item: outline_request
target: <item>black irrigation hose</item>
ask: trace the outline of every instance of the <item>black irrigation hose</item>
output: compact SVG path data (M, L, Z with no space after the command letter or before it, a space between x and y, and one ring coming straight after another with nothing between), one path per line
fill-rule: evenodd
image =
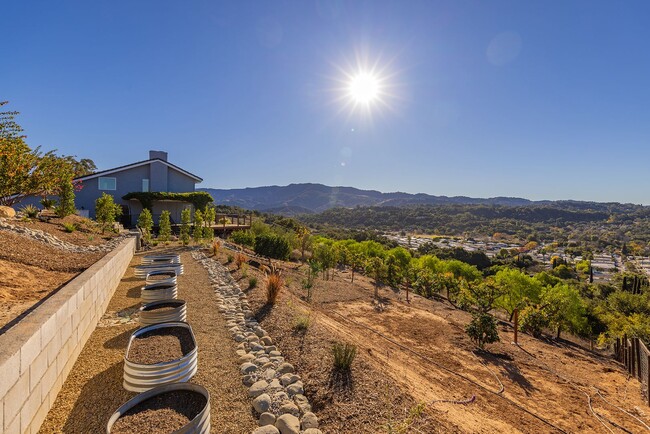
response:
M542 417L536 414L510 399L492 390L464 375L454 371L439 364L428 357L404 345L365 325L344 316L336 312L332 311L331 312L345 320L349 321L374 333L391 343L406 351L410 352L443 370L459 377L498 397L503 399L521 410L560 432L568 434L566 431L550 422Z

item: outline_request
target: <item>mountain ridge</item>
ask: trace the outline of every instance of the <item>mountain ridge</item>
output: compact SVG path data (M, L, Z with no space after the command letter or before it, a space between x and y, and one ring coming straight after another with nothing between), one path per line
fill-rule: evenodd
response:
M375 190L366 190L343 186L329 186L317 183L294 183L284 186L266 186L231 189L200 188L196 190L208 192L218 204L237 206L242 208L285 215L319 213L335 207L349 208L375 206L444 205L476 205L515 206L557 206L582 209L599 209L604 210L614 206L636 207L641 205L623 204L616 202L602 202L567 200L545 200L535 201L525 198L501 196L489 198L474 198L466 196L450 196L421 193L390 192L386 193Z

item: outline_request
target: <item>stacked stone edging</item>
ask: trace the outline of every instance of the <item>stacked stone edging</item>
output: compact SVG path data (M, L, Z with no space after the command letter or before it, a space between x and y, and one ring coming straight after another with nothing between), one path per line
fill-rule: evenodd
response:
M23 226L10 224L4 219L0 218L0 229L8 230L27 237L53 246L60 249L75 253L104 252L108 252L113 250L127 237L131 234L122 234L101 245L93 246L80 246L63 241L51 234L37 229L31 229Z
M294 367L285 361L281 353L273 343L272 339L256 320L248 302L247 297L233 278L226 267L218 262L206 257L204 253L195 250L191 253L193 258L201 263L208 271L211 283L217 295L219 310L226 319L226 324L234 340L238 343L237 354L239 358L242 381L248 388L248 394L252 401L252 405L259 417L259 427L252 434L322 434L318 427L318 420L304 394L304 386L299 375L294 373Z

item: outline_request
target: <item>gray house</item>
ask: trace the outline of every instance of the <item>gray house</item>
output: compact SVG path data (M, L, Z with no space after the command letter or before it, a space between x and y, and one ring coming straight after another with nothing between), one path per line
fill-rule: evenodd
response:
M75 181L81 182L82 189L76 193L75 203L80 215L95 218L95 200L104 193L112 195L116 203L122 205L123 211L122 221L126 224L134 225L142 209L142 204L137 199L123 200L122 197L129 193L136 192L173 192L182 193L195 191L195 184L202 182L201 178L167 161L167 152L159 151L150 151L148 160L138 162L76 178ZM152 208L155 223L163 210L170 210L172 222L180 223L180 213L185 208L191 208L191 203L172 200L154 201Z

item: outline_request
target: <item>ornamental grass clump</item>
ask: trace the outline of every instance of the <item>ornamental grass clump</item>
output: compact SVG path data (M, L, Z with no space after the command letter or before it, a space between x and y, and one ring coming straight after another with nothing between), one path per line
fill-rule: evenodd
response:
M357 349L355 345L347 343L337 342L332 346L332 351L334 359L334 368L339 371L350 371L353 362L356 356Z
M268 276L267 281L266 290L267 304L274 305L280 292L283 285L283 281L279 273L272 273Z
M26 215L26 216L30 218L34 218L38 216L39 210L36 206L30 204L25 206L20 210Z
M237 268L237 269L241 269L243 264L246 262L246 258L243 254L239 253L238 252L235 256L235 264Z

